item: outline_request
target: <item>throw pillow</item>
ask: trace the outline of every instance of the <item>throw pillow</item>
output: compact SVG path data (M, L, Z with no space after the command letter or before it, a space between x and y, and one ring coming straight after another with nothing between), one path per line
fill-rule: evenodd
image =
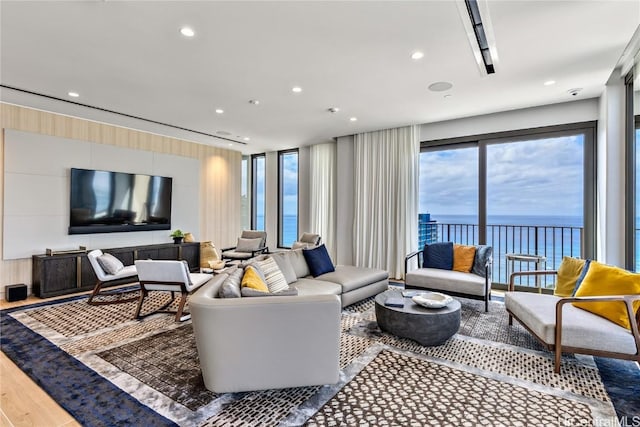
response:
M621 295L640 294L640 274L632 273L621 268L600 263L595 261L591 261L587 274L576 292L576 297L586 296ZM591 312L607 319L625 328L630 329L630 325L625 303L621 301L615 301L611 302L573 303L577 307ZM640 309L640 301L633 301L633 308L634 313Z
M302 251L312 276L315 277L326 273L336 271L324 244L323 244L312 249L303 249Z
M575 296L577 291L582 283L588 272L592 261L593 260L587 259L580 275L579 276L576 282L573 290L571 296Z
M492 255L492 247L485 245L476 245L476 255L474 259L474 263L471 272L472 273L482 277L486 277L486 271L485 266L488 261ZM489 275L491 272L489 270Z
M554 292L554 295L562 297L567 297L572 295L576 286L576 284L582 272L586 262L584 259L575 258L567 256L564 256L558 270Z
M241 283L243 276L243 270L239 268L235 268L229 275L222 284L220 288L218 296L221 298L237 298L241 297Z
M247 287L259 291L267 293L269 292L268 286L262 278L260 274L257 270L253 265L250 265L245 268L241 283L241 288Z
M470 272L473 266L475 255L476 250L475 246L471 246L465 245L454 244L453 249L453 270L466 273Z
M283 274L279 268L277 263L272 257L268 256L266 259L255 262L264 276L268 289L270 293L280 292L289 288L288 284Z
M312 248L314 245L310 243L299 241L295 241L292 245L291 249L295 250L296 249L303 249Z
M290 260L291 251L282 251L280 252L276 252L271 255L275 261L282 272L288 284L295 282L297 278L296 273Z
M236 252L240 252L249 253L258 250L260 246L262 239L259 238L253 239L238 238L237 243L235 250Z
M447 270L452 270L453 266L453 242L437 242L439 243L427 244L424 248L424 257L423 268L431 268Z
M308 265L304 255L301 249L291 250L290 260L296 274L297 278L307 277L310 273Z
M300 238L299 241L300 242L308 243L314 246L318 243L320 235L314 233L310 233L304 232Z
M289 288L285 290L275 293L267 293L254 290L250 288L244 287L241 291L242 297L253 297L276 296L298 296L298 290L295 288Z
M114 275L116 274L124 268L124 266L122 262L114 256L108 253L105 253L97 258L98 263L107 274Z

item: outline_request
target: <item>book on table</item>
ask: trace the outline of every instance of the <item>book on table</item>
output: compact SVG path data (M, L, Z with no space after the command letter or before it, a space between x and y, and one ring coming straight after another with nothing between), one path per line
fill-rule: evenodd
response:
M404 307L404 303L405 301L403 297L395 297L394 296L386 298L385 302L385 306L394 307Z

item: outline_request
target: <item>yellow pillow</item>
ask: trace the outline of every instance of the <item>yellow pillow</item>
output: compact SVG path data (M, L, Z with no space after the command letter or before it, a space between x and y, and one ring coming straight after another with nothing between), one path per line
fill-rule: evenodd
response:
M640 294L640 274L635 274L620 268L599 263L592 260L589 269L585 277L575 295L580 296L627 295L634 294ZM584 303L572 303L576 306L608 319L625 328L630 329L630 325L625 303L620 301L612 302ZM634 313L640 309L640 301L634 301L633 306Z
M473 266L476 249L475 246L470 246L464 245L454 244L453 251L453 270L468 273L470 272Z
M253 266L247 266L245 270L241 283L241 287L247 287L259 291L268 293L269 290L267 285Z
M564 256L562 261L558 269L558 272L556 280L556 285L554 291L554 295L562 297L567 297L572 296L576 283L581 274L586 262L584 259L581 259Z

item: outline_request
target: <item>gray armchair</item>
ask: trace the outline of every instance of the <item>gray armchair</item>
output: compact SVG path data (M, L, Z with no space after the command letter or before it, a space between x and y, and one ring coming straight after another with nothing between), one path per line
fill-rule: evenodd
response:
M222 259L245 260L252 258L260 254L268 253L268 248L266 244L267 233L265 231L253 230L244 230L237 242L236 246L222 249Z
M321 235L314 233L310 233L304 232L299 238L299 239L292 244L292 249L307 248L311 248L320 245L321 239Z

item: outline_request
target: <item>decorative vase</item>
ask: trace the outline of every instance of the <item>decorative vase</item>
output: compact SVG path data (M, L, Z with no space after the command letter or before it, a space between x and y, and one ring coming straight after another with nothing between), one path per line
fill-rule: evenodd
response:
M217 250L210 240L209 241L201 242L200 247L200 264L201 268L210 268L210 262L214 262L220 260L220 256Z
M191 242L195 242L195 239L192 233L190 232L186 232L184 236L184 242L186 243Z

